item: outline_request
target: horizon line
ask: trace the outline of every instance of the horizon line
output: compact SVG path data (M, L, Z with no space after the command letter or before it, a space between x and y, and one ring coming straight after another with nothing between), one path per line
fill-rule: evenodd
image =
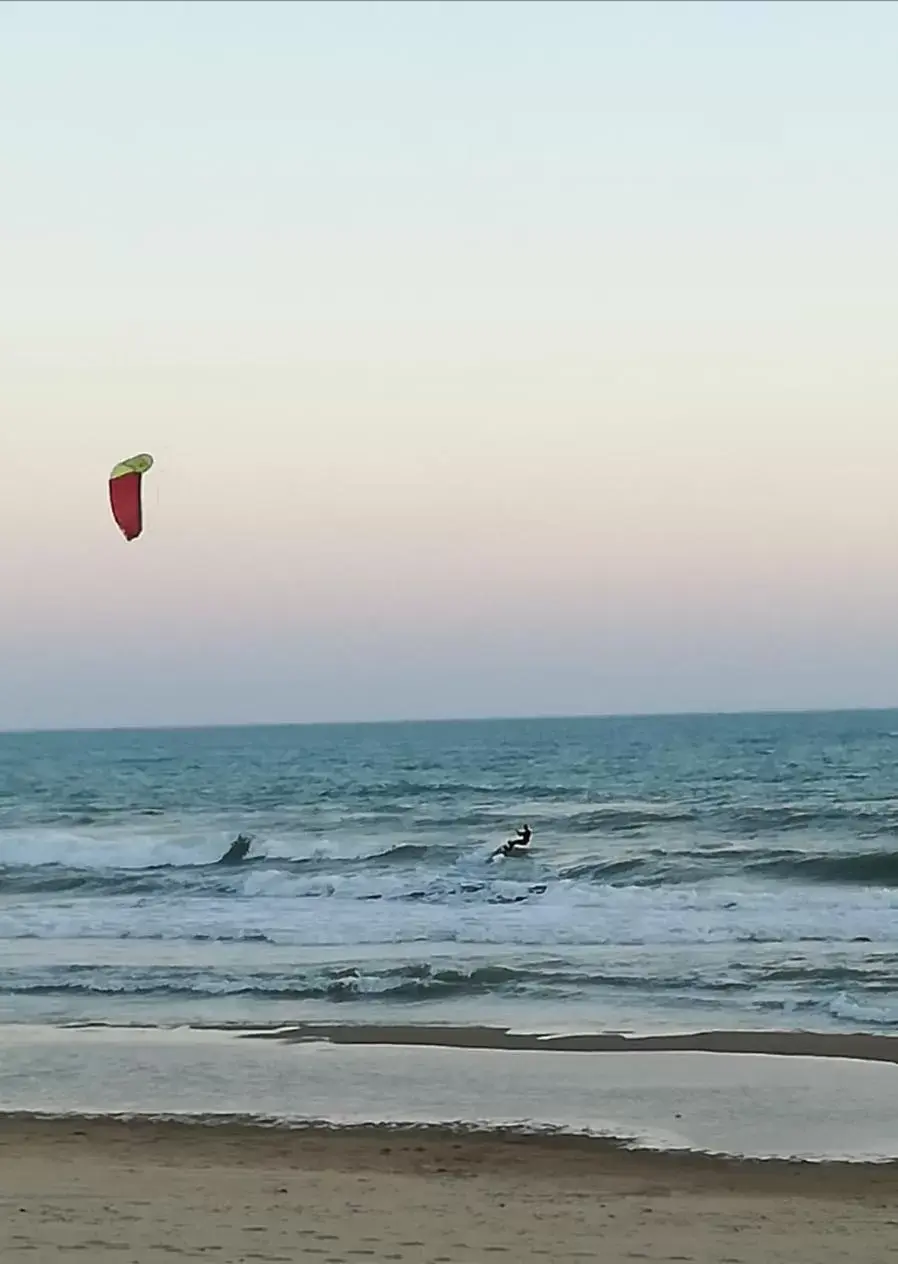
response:
M226 731L250 729L330 728L395 727L417 725L536 723L546 721L589 721L672 719L710 719L724 717L778 717L789 716L883 714L898 710L897 704L883 706L774 708L768 707L755 709L735 708L658 711L595 712L572 713L558 712L513 715L404 717L349 720L304 720L150 724L122 724L71 726L45 726L18 728L0 727L0 737L30 736L48 734L127 733L143 732L154 733Z

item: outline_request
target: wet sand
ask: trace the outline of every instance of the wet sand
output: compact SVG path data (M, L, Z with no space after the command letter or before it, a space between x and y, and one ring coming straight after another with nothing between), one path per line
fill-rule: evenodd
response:
M368 1044L479 1049L541 1050L581 1052L676 1051L767 1054L781 1056L830 1057L898 1063L898 1037L860 1033L833 1033L790 1031L720 1030L646 1036L631 1036L609 1033L562 1034L522 1032L483 1026L299 1023L294 1026L248 1033L249 1038L279 1040L296 1043L325 1040L335 1044Z
M396 1261L400 1264L473 1264L480 1261L584 1261L674 1260L705 1264L826 1264L837 1261L885 1264L898 1252L898 1166L741 1161L686 1155L627 1151L603 1141L454 1133L445 1129L397 1130L374 1128L289 1130L246 1126L0 1116L0 1258L4 1264L50 1264L56 1260L119 1261L150 1264L182 1258L223 1261L315 1261L321 1264Z

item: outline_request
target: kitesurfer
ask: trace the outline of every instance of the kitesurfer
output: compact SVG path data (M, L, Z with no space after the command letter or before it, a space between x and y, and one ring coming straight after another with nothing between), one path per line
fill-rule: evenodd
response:
M251 845L252 839L239 834L217 863L225 865L237 864L243 861L246 857Z
M532 830L526 822L523 826L516 831L516 837L508 840L498 848L494 855L502 854L506 856L510 856L528 848L532 837Z

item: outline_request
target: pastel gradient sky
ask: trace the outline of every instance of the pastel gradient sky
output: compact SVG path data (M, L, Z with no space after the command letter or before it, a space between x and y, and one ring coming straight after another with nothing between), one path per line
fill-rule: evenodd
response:
M891 3L564 3L376 3L15 3L0 9L0 728L885 705L898 704L898 5ZM108 516L106 477L115 461L146 449L157 461L145 484L146 534L127 545Z

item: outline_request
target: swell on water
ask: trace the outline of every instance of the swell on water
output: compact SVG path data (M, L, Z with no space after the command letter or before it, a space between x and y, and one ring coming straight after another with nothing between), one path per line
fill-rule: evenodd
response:
M729 999L758 1012L846 1011L854 1005L869 1023L894 1025L894 956L887 957L875 966L779 967L774 964L736 967L724 976L697 969L658 971L584 969L558 961L527 967L490 964L443 966L421 961L390 967L367 964L254 973L188 966L132 968L75 965L49 970L10 971L0 978L5 995L29 998L129 1000L189 1002L236 1000L267 1004L322 1002L328 1005L359 1003L376 1006L411 1005L435 1001L544 1000L601 1001L611 995L653 997L666 1002L680 998L706 1005L726 1004Z
M898 850L873 850L864 852L838 852L813 854L794 852L755 862L751 867L752 871L773 877L813 882L870 885L884 887L898 887Z
M255 893L247 883L265 883L259 894L313 898L338 894L344 898L413 900L479 895L510 899L509 883L521 893L541 894L558 882L613 887L647 887L697 885L727 877L781 882L898 888L898 849L812 851L796 848L769 849L722 846L666 850L660 847L590 856L572 864L558 865L549 848L502 867L486 865L484 855L464 856L457 848L406 844L357 856L338 856L316 853L300 859L258 856L238 865L224 867L215 863L150 865L143 869L47 864L0 864L0 895L140 896L173 892L183 895L230 897ZM381 890L379 876L393 884ZM369 873L374 887L362 881Z

